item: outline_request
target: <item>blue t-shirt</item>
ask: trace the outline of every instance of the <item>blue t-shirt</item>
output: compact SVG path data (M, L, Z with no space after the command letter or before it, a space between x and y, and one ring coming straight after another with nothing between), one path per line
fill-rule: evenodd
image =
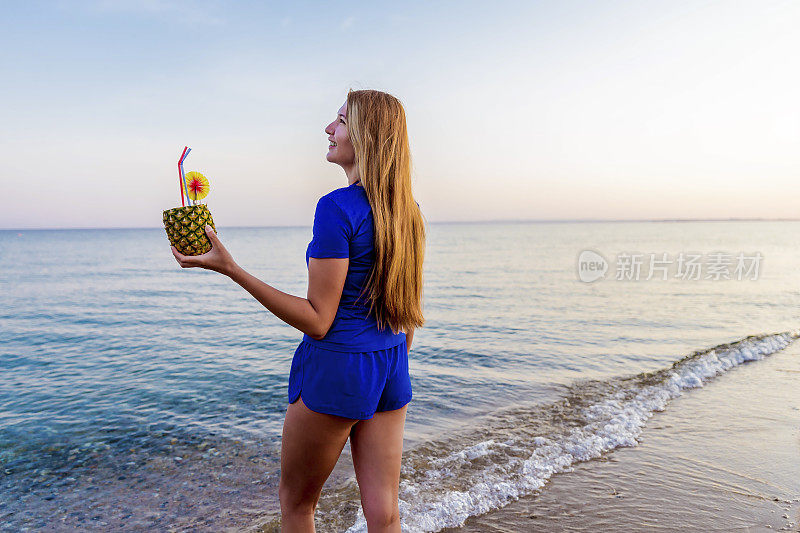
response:
M348 186L334 190L319 199L317 204L314 219L312 240L307 247L306 256L307 267L310 258L349 258L349 266L338 309L329 331L323 339L317 341L305 333L302 340L329 350L351 352L372 351L395 347L406 340L406 333L401 331L396 336L387 325L379 331L374 313L369 314L369 299L366 293L356 302L366 283L367 278L375 260L374 245L374 226L372 212L366 193L360 183L356 182Z

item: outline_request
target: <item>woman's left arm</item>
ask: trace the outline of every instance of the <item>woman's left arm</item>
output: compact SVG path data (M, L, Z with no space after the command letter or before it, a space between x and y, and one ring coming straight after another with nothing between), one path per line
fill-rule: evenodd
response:
M308 298L302 298L282 292L253 276L238 265L211 228L207 227L206 232L212 243L212 250L200 256L183 256L172 246L173 254L183 268L198 267L216 271L229 277L246 290L258 301L278 318L313 338L318 339L324 338L332 323L338 308L349 264L349 258L310 259Z

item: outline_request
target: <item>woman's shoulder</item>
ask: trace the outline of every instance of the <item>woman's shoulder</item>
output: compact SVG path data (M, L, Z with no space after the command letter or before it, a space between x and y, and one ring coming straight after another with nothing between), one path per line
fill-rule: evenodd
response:
M333 203L340 208L346 213L352 215L362 214L370 209L369 203L363 190L363 187L352 185L334 189L321 197L320 201Z

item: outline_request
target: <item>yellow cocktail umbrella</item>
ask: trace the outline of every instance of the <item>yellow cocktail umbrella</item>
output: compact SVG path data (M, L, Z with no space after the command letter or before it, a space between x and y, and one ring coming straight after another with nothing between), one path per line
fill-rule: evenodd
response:
M185 174L186 184L188 197L193 201L196 201L205 198L209 192L209 181L201 172L192 171Z

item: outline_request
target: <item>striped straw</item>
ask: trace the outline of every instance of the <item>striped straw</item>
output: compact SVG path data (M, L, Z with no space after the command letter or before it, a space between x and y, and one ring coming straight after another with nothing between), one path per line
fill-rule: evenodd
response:
M179 159L178 165L179 183L179 187L181 192L181 196L182 206L185 207L184 194L184 180L182 168L182 162L188 148L189 147L184 147L182 154Z
M180 172L181 176L182 183L186 193L187 200L191 201L188 194L188 186L187 188L183 165L184 161L191 151L191 148L185 147L185 151L179 163ZM191 205L195 205L192 202Z

